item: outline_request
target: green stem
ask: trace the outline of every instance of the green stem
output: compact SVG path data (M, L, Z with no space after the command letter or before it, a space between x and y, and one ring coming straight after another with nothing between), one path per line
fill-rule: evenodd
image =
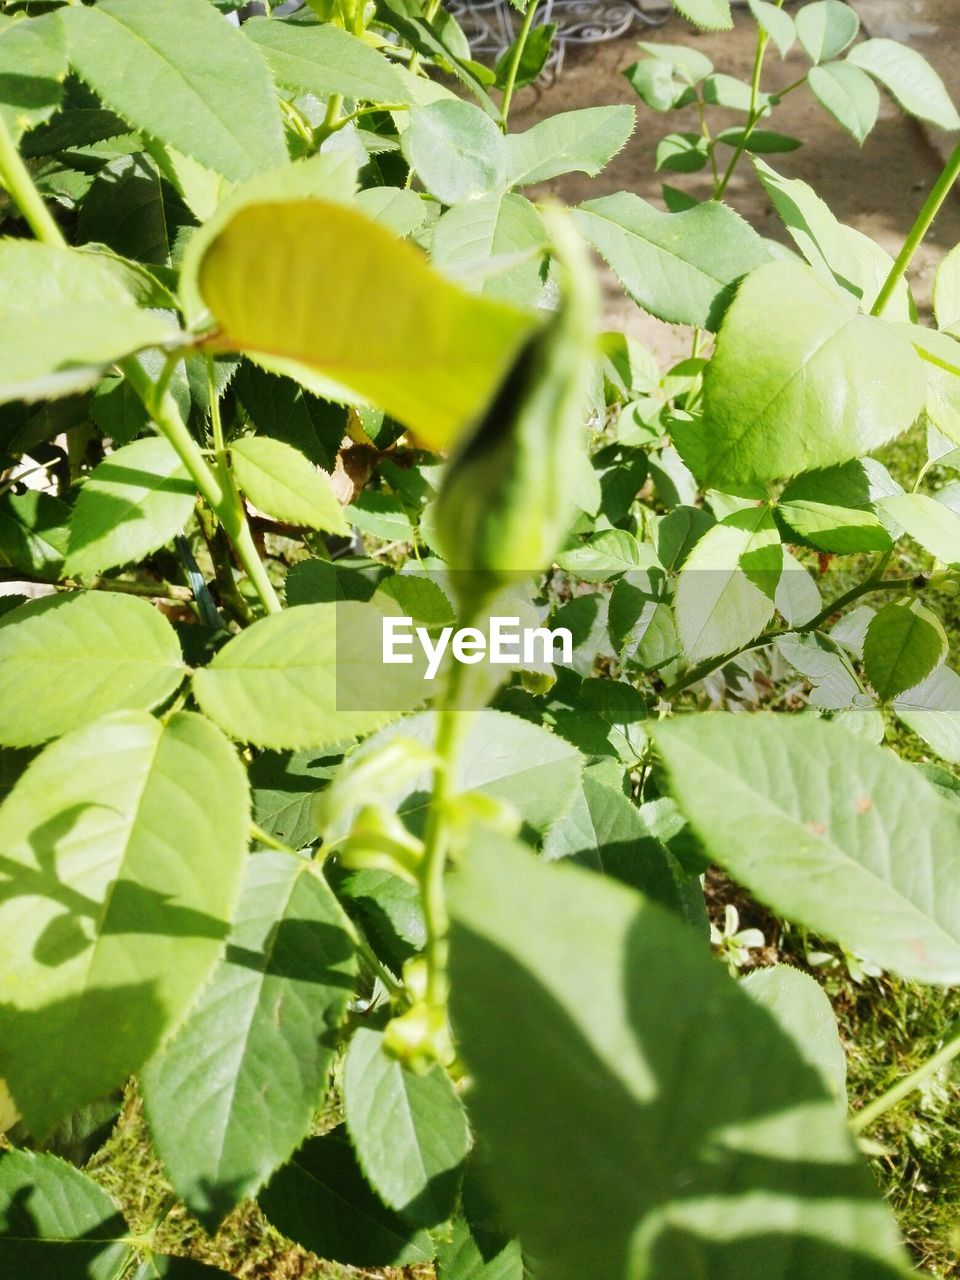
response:
M863 596L875 592L889 592L907 591L914 588L913 579L893 579L878 582L872 575L868 580L859 584L827 605L816 616L800 626L788 628L790 634L807 634L817 630L836 613ZM695 667L660 693L661 700L670 700L744 653L766 646L787 632L778 629L765 631L753 641L729 653L707 660Z
M520 31L515 44L513 54L508 70L501 107L501 128L506 133L508 117L514 93L516 81L526 45L539 4L539 0L529 0Z
M0 115L0 181L20 210L36 238L43 243L56 247L66 248L66 242L59 228L38 191L15 145L4 120Z
M850 1125L855 1133L861 1133L885 1113L893 1108L942 1068L960 1055L960 1032L944 1045L942 1049L917 1069L905 1076L893 1086L850 1118Z
M724 195L755 128L763 114L763 109L759 108L760 84L765 53L769 37L762 28L758 26L757 39L757 46L752 77L749 116L742 137L733 154L722 179L715 188L713 198L719 200Z
M871 315L880 316L888 304L939 211L960 175L960 144L949 159L921 210L871 310Z
M217 476L207 463L199 447L191 435L170 392L166 391L157 397L155 385L137 360L131 357L122 362L121 368L146 407L158 429L176 451L200 493L217 516L231 540L243 567L255 588L267 614L280 612L282 607L255 546L241 501L232 486L225 486L222 474Z

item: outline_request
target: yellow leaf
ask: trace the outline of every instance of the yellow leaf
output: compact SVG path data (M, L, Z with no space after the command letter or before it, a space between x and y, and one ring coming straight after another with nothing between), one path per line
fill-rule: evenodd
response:
M243 351L270 370L292 376L318 394L343 402L375 404L404 424L430 449L448 448L484 410L538 319L495 301L465 294L433 269L419 250L347 206L319 200L253 204L241 208L207 249L198 269L199 291L221 331L214 341L217 348Z

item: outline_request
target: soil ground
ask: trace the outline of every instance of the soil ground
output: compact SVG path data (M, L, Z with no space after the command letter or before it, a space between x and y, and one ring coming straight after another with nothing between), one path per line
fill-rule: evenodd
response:
M691 45L710 57L718 71L749 81L755 52L755 24L741 8L733 32L704 33L676 16L658 28L638 30L618 40L569 50L560 78L549 88L534 87L521 92L511 116L511 128L520 131L552 113L600 104L637 101L638 127L628 144L597 179L574 173L549 184L549 190L570 204L625 189L662 207L661 178L703 199L711 191L707 175L654 174L654 153L658 140L669 131L699 131L693 108L660 114L643 106L621 73L638 59L637 39ZM955 139L905 117L885 95L878 125L862 149L824 111L805 87L787 97L776 110L771 127L804 140L800 150L768 158L779 172L808 181L841 220L867 233L894 255L897 251ZM905 39L932 61L955 99L960 100L960 3L956 0L860 0L856 5L868 35ZM644 316L622 293L609 272L607 324L643 340L667 364L689 354L689 334ZM913 263L911 278L920 309L929 307L935 268L945 252L960 241L960 199L949 202ZM788 238L748 163L744 160L729 189L728 199L762 234L787 242ZM772 47L768 52L763 84L769 92L799 79L808 63L796 49L783 61ZM743 122L743 115L714 109L721 128Z

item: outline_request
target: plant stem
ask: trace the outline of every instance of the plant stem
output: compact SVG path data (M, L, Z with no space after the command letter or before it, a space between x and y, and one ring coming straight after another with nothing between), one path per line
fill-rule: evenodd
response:
M872 316L880 316L889 302L898 284L905 274L916 252L924 239L941 207L960 175L960 144L949 159L923 206L871 310Z
M267 613L281 612L282 607L255 546L241 501L232 487L225 487L222 474L217 476L207 463L182 418L169 390L157 395L155 385L138 361L131 357L122 362L121 368L134 389L143 401L155 424L177 453L200 493L217 516L231 540L243 567L255 588Z
M520 31L516 41L506 80L501 107L501 128L506 133L508 117L514 93L516 81L526 45L539 4L539 0L529 0Z
M7 190L26 220L37 240L48 245L63 248L67 247L64 237L37 189L15 145L4 120L0 116L0 182Z
M918 1068L904 1077L879 1097L864 1107L850 1118L850 1125L855 1133L861 1133L885 1113L893 1108L939 1070L960 1055L960 1032L947 1041L944 1047Z
M749 141L750 137L763 114L763 109L759 109L760 84L765 53L769 37L762 27L758 26L756 51L751 84L750 106L747 125L719 184L715 189L713 198L719 200L723 197Z
M790 634L807 634L817 630L834 614L863 596L875 592L894 592L911 590L914 586L913 579L890 579L882 582L872 576L827 605L813 618L800 626L788 628ZM779 629L765 631L754 640L734 651L707 660L695 667L660 693L660 699L671 700L691 686L697 683L742 654L765 646L787 632Z

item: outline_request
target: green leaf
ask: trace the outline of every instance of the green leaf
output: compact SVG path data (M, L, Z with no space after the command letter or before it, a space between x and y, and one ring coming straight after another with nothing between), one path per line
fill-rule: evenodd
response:
M502 191L507 184L507 153L503 135L488 115L472 104L458 100L441 100L409 111L409 124L401 139L404 156L426 189L443 204L456 205Z
M812 93L837 122L862 144L875 126L879 113L880 101L879 92L871 79L858 67L848 62L837 62L811 68L806 80Z
M179 231L193 220L170 186L162 181L160 171L145 155L122 155L102 168L82 205L78 225L78 239L83 242L97 242L107 245L120 255L143 262L164 265L170 262L171 249Z
M863 656L866 674L881 700L888 701L925 680L946 658L949 646L942 623L931 611L912 601L890 602L876 614L868 626L864 643Z
M643 566L641 549L635 536L622 530L614 529L596 534L584 543L558 555L556 564L584 582L604 582Z
M509 1206L525 1249L552 1280L581 1280L585 1277L813 1276L839 1280L859 1274L890 1280L910 1274L892 1222L858 1157L834 1098L773 1017L740 990L682 924L635 893L583 870L548 865L503 840L487 835L475 840L451 882L451 1014L472 1085L468 1105L500 1199ZM679 1182L664 1171L683 1169Z
M362 213L385 226L392 234L401 238L414 234L423 226L427 216L427 203L419 193L403 188L384 186L361 190L356 196L355 205Z
M130 1280L229 1280L229 1274L217 1267L210 1266L188 1257L163 1255L153 1253L149 1258L144 1260L135 1272L131 1274Z
M311 461L330 473L334 470L337 454L346 431L346 412L343 407L318 399L289 379L271 374L247 362L243 362L234 383L234 389L244 409L260 434L283 441L305 455Z
M250 352L275 372L307 376L309 388L331 398L373 402L417 432L426 446L446 447L491 398L536 321L501 304L464 294L430 267L417 249L350 209L319 200L245 206L236 213L206 251L199 268L199 290L224 332L223 345ZM386 295L392 300L389 309L380 304Z
M730 30L734 26L730 6L730 0L672 0L673 5L679 14L696 25L708 30Z
M947 506L926 495L917 493L908 493L883 498L877 505L882 515L888 516L924 549L942 563L960 567L960 517Z
M382 1031L372 1026L362 1026L353 1034L345 1061L343 1077L343 1098L346 1123L361 1169L384 1203L412 1223L431 1227L445 1221L454 1209L461 1167L470 1148L470 1134L462 1104L445 1070L438 1065L424 1075L415 1073L384 1052Z
M253 820L262 829L295 850L300 850L316 839L316 830L311 813L314 797L332 778L339 763L339 757L318 757L315 752L283 753L263 751L253 760L249 769L253 806Z
M60 578L69 535L68 529L71 512L67 505L44 491L27 490L20 494L8 492L0 496L0 561L42 580L55 581Z
M875 512L874 500L897 491L886 474L872 459L853 460L839 466L806 472L792 480L783 490L776 506L776 515L806 543L822 551L840 554L888 550L892 545L892 538Z
M810 269L786 260L759 268L746 279L726 315L704 382L705 438L709 469L705 482L718 488L771 480L861 456L905 431L918 417L925 399L925 377L913 347L883 321L859 313L853 299L822 283ZM782 299L791 299L789 315L782 310Z
M219 174L238 182L285 162L287 155L278 103L267 67L259 53L204 0L166 0L159 6L151 0L103 0L94 7L71 7L62 13L72 66L106 104L136 128L173 147ZM215 74L211 74L211 49L216 49Z
M656 728L653 733L675 797L710 854L755 896L778 912L907 979L953 984L960 973L960 811L940 797L918 773L883 749L823 721L767 714L745 717L719 714L684 718Z
M934 309L939 329L960 338L960 245L956 245L941 262L937 271L934 287Z
M569 807L584 763L580 752L558 735L518 717L488 708L471 714L460 747L450 788L457 794L477 792L508 804L531 827L542 831ZM436 715L431 711L405 720L376 735L358 749L355 760L376 751L393 738L408 739L432 748L436 739ZM421 827L428 805L431 771L427 768L419 776L406 781L395 804L398 811Z
M325 1259L359 1267L400 1266L431 1261L434 1249L426 1230L409 1228L398 1215L385 1207L373 1193L363 1176L342 1127L322 1137L309 1139L289 1164L279 1171L258 1199L269 1221L287 1236Z
M246 856L249 804L245 774L232 748L215 728L195 713L177 713L164 725L142 712L119 712L63 736L31 764L0 807L0 875L0 1070L31 1130L41 1136L69 1112L117 1086L140 1067L179 1022L210 973L222 949Z
M636 117L633 107L625 105L606 105L555 114L521 133L508 134L505 140L508 184L513 187L539 183L575 170L595 177L623 147L633 133Z
M177 1035L150 1061L143 1075L144 1106L152 1134L169 1179L192 1213L212 1228L241 1200L254 1195L308 1134L337 1052L337 1034L353 992L356 965L350 925L314 862L284 854L262 853L251 858L224 956Z
M940 667L921 683L899 695L893 702L893 709L900 720L940 756L951 764L960 764L960 676L949 667Z
M71 522L68 552L63 572L70 576L95 575L113 567L142 559L167 543L190 521L195 503L195 488L173 447L163 437L147 437L110 453L92 472L81 491Z
M671 133L662 138L657 146L655 156L655 171L665 169L672 172L688 173L697 172L704 168L708 162L708 153L706 141L699 133Z
M686 657L693 662L738 650L758 636L772 619L775 608L775 594L783 567L783 555L779 536L770 509L758 505L733 514L709 529L693 548L678 574L675 598L676 621Z
M170 698L183 680L185 670L177 636L162 615L145 601L117 594L86 592L35 599L4 615L0 623L0 698L4 706L0 740L8 746L34 745L117 710L149 710Z
M127 1226L114 1200L97 1184L67 1162L50 1155L21 1150L7 1150L0 1154L0 1268L7 1274L29 1276L31 1280L115 1280L131 1257L131 1246L125 1242Z
M769 260L769 252L756 232L728 206L710 201L678 214L663 213L634 195L625 192L583 203L573 214L580 230L613 270L630 297L651 314L670 323L688 324L716 330L732 295L732 286L752 269Z
M756 129L749 132L743 127L735 127L719 132L716 140L734 148L741 147L750 154L775 154L791 152L803 145L799 139L770 130Z
M231 444L229 453L232 469L241 490L252 503L262 511L281 520L334 534L349 536L350 529L327 476L318 470L302 453L285 443L265 437L248 437Z
M534 309L543 292L542 264L547 242L546 229L534 206L524 197L515 193L484 196L444 212L435 225L431 249L434 265L466 288L526 309Z
M514 78L514 87L518 89L533 84L543 72L550 54L557 29L557 23L546 23L532 27L520 50L520 58ZM501 90L506 87L520 38L519 36L500 56L494 66L495 86Z
M827 206L807 184L797 179L786 179L764 162L755 159L753 163L758 176L784 224L803 255L825 283L834 282L860 299L862 310L869 311L894 265L891 256L866 235L839 222ZM888 317L909 321L911 317L911 299L906 285L902 280L886 310Z
M792 1040L802 1057L819 1072L827 1089L845 1109L846 1099L846 1061L838 1030L837 1019L829 999L817 982L807 974L786 964L779 964L755 970L740 981L740 989L760 1006L769 1012Z
M54 13L43 16L15 21L0 28L0 115L15 143L26 132L45 121L57 111L63 98L63 83L67 75L68 65L63 29L58 16Z
M835 711L850 708L862 696L860 684L852 671L849 659L833 640L818 633L808 634L788 634L778 637L775 642L777 650L788 663L809 681L812 687L808 704L821 710Z
M674 69L671 63L654 57L640 60L627 69L623 73L642 101L653 110L664 112L672 110L678 99L687 93L687 86L674 78Z
M797 36L803 49L814 63L826 62L838 56L857 36L860 26L859 17L853 8L842 0L815 0L803 6L796 16L795 21Z
M263 54L278 84L290 89L326 98L336 93L357 101L371 101L390 104L409 103L414 100L402 79L383 55L355 36L332 24L276 21L261 17L255 17L243 23L242 32Z
M651 58L665 61L688 86L695 86L713 72L713 64L705 54L689 46L655 42L638 41L638 47Z
M208 666L196 671L193 678L193 691L202 710L236 739L279 749L322 748L376 729L417 704L422 697L422 672L417 666L383 667L379 616L373 606L344 600L338 604L304 605L261 619L226 643Z
M439 1231L436 1236L437 1253L435 1267L438 1280L525 1280L525 1268L519 1242L509 1237L502 1227L499 1213L478 1173L475 1156L468 1166L464 1181L461 1210L453 1220L448 1239Z
M748 0L749 9L762 30L766 32L776 45L782 57L786 58L796 39L796 26L789 14L769 0Z
M896 41L883 38L873 38L856 45L847 56L847 60L867 72L883 86L909 114L950 131L960 129L960 117L938 74L918 52Z
M701 924L704 936L708 931L702 893L698 882L688 882L672 853L652 834L633 801L592 777L589 771L584 776L572 809L552 826L544 843L543 856L551 861L568 859L580 866L604 875L641 892L649 899L692 923Z

